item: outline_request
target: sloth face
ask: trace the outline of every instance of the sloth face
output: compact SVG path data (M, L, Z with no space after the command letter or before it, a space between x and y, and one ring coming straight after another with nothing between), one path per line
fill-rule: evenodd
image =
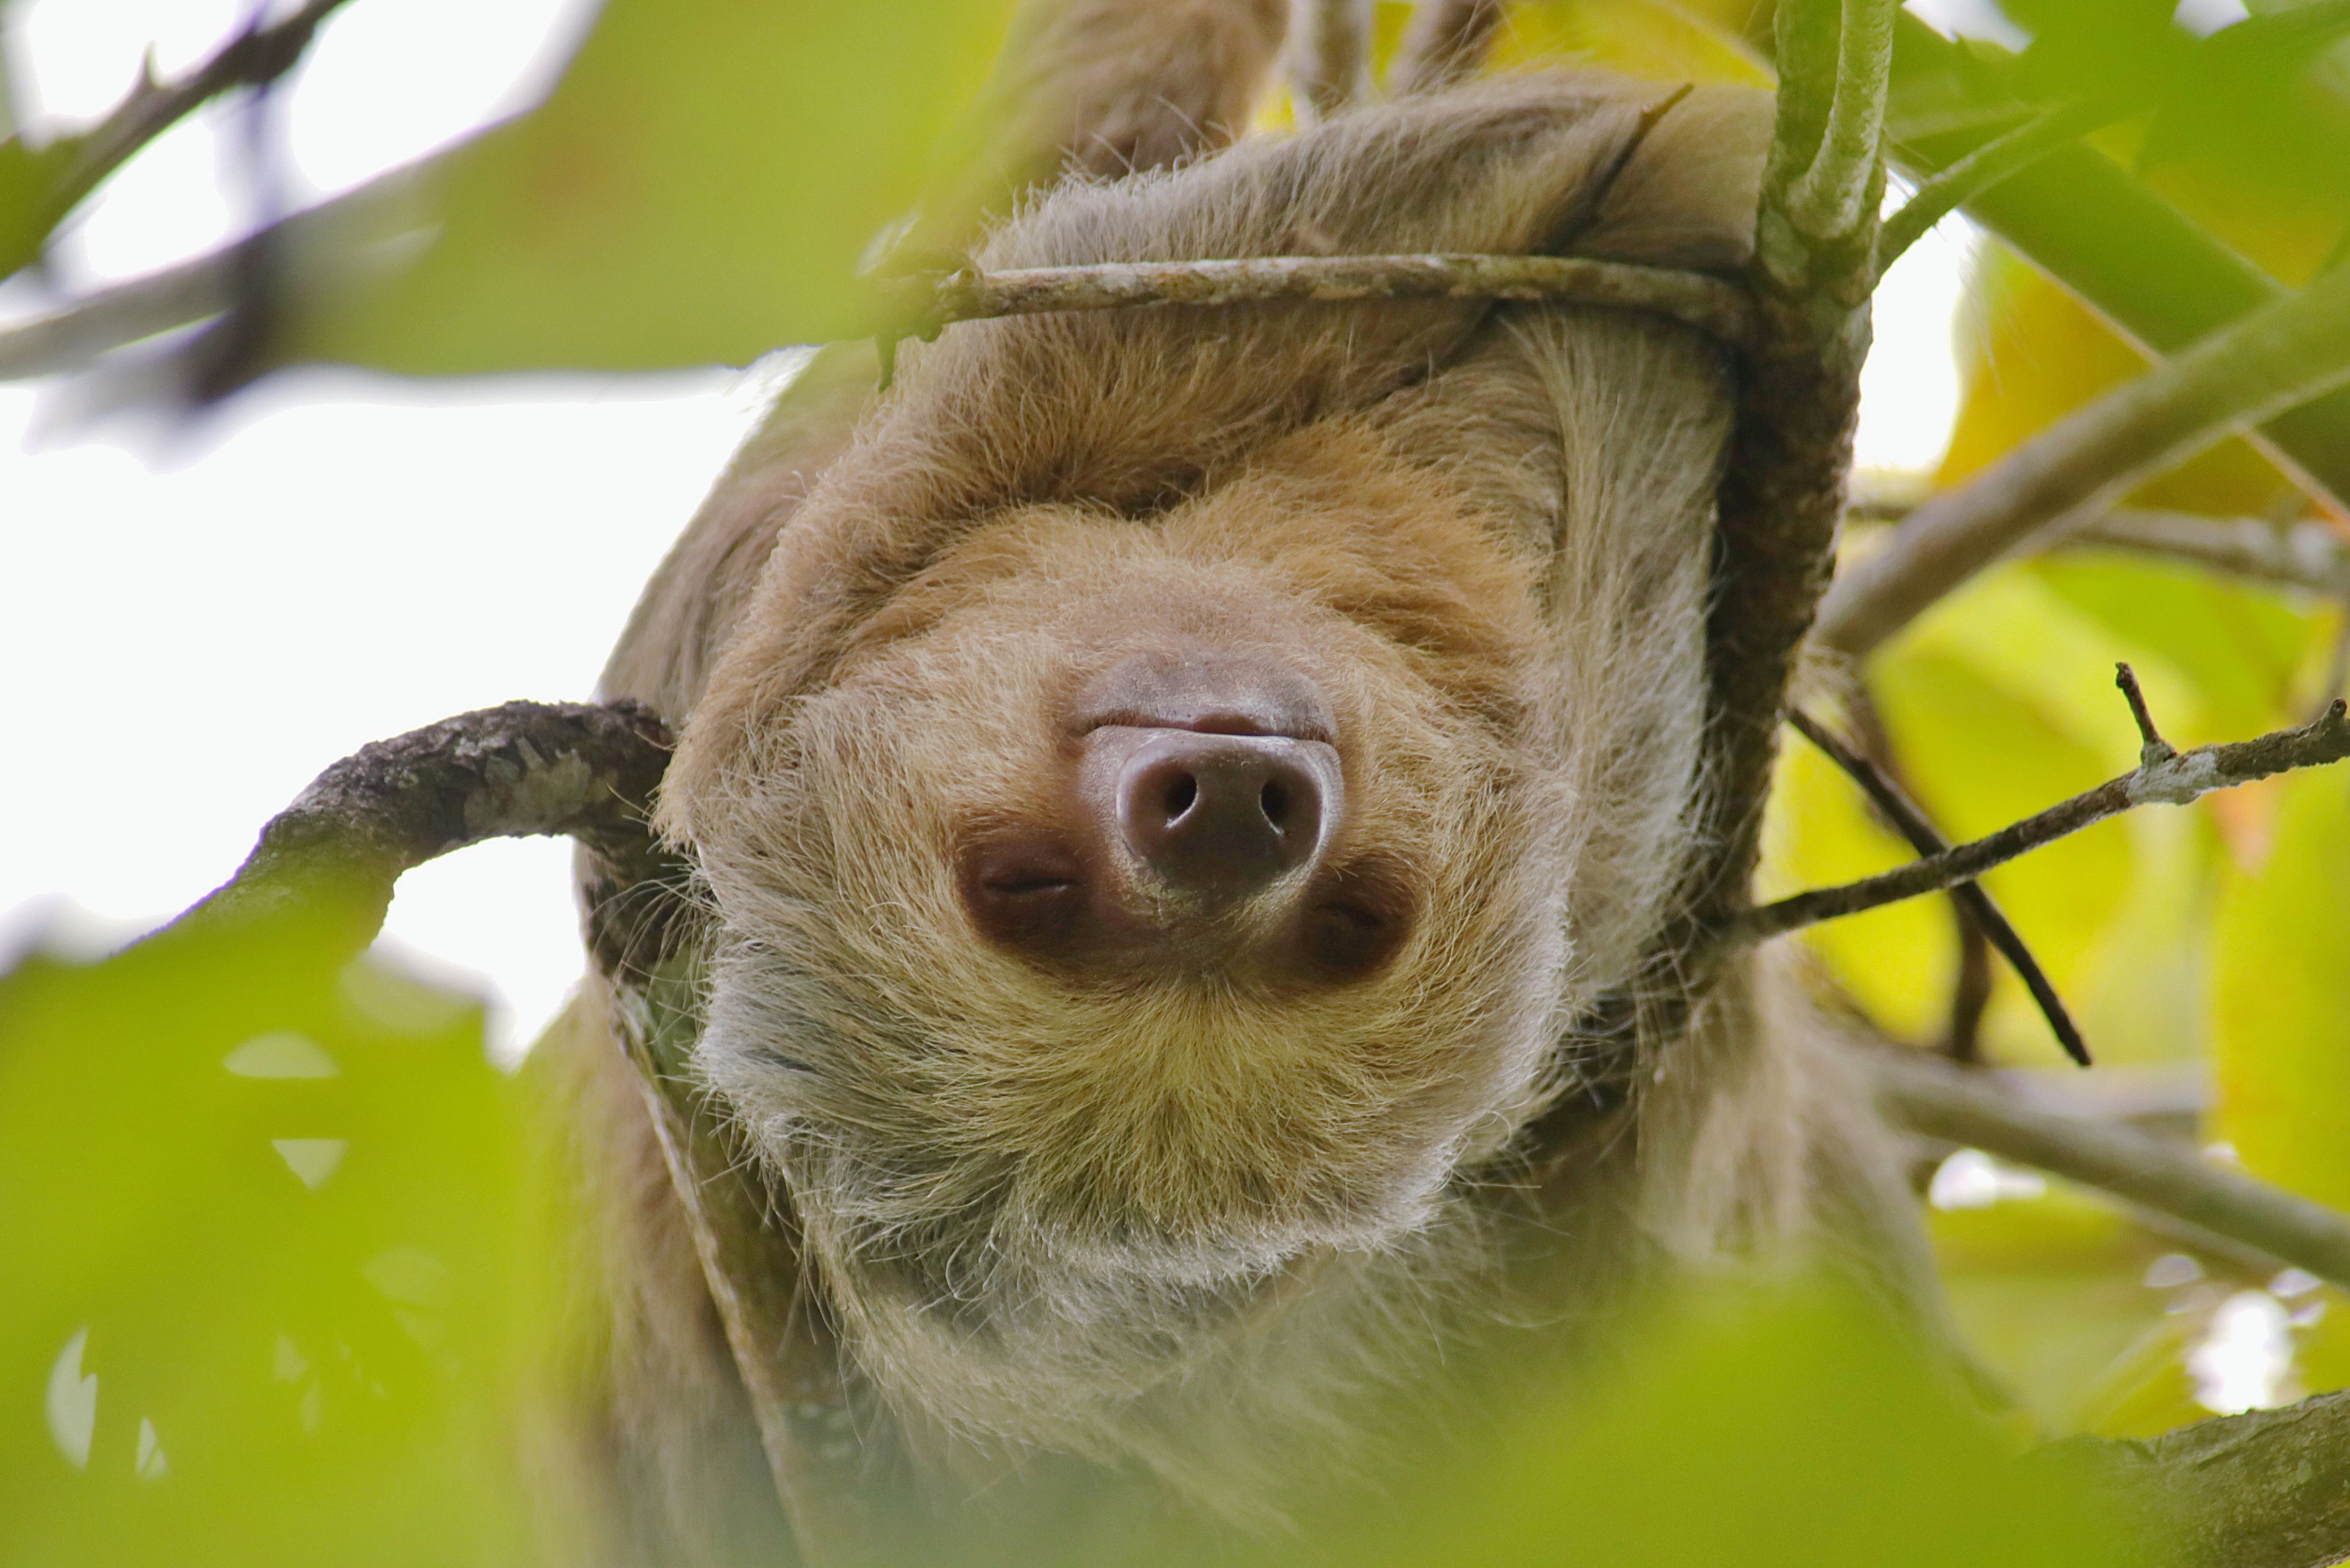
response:
M723 922L702 1064L788 1177L812 1238L834 1262L979 1326L1011 1302L1083 1316L1099 1294L1147 1279L1154 1289L1228 1293L1316 1250L1378 1248L1420 1222L1461 1159L1505 1140L1536 1097L1563 961L1558 790L1524 734L1536 622L1527 572L1457 513L1305 504L1288 479L1242 480L1146 523L1065 506L1009 514L972 533L870 618L827 687L792 708L760 776L698 846Z

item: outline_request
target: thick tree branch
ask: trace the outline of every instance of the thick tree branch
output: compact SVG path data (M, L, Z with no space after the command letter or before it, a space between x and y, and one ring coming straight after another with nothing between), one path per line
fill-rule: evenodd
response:
M2109 504L2131 486L2241 425L2258 422L2350 379L2350 266L2323 275L2302 292L2266 306L2157 369L2083 408L2017 449L1963 487L1926 502L1872 553L1840 576L1821 607L1817 636L1821 643L1852 656L1865 655L1977 571L2064 516Z
M1373 0L1293 0L1290 73L1299 107L1314 119L1325 119L1370 97L1373 29Z
M2205 794L2298 768L2328 764L2350 756L2350 717L2338 699L2318 721L2252 739L2176 752L2150 732L2138 768L1988 836L1860 881L1799 894L1751 910L1730 929L1726 940L1739 945L1958 885L2039 846L2136 806L2148 804L2186 805ZM2135 689L2125 665L2120 679L2126 692Z
M1922 1136L1975 1149L2095 1189L2350 1288L2350 1217L2268 1184L2230 1167L2113 1123L2057 1113L2033 1105L1992 1074L1947 1064L1921 1051L1890 1046L1859 1053L1886 1106L1897 1121Z
M1437 91L1474 77L1481 69L1505 16L1504 0L1420 0L1387 78L1389 93L1403 96Z
M936 324L1045 312L1112 309L1162 305L1209 306L1299 301L1340 302L1373 299L1489 298L1607 306L1651 312L1683 322L1735 345L1745 341L1752 325L1750 299L1739 286L1711 275L1571 257L1465 254L1404 254L1365 256L1300 256L1136 263L948 274L936 281L923 312Z
M231 879L181 918L181 924L265 919L283 911L331 909L348 921L358 949L374 937L400 874L449 851L496 836L572 835L635 881L661 876L666 866L645 825L645 816L668 760L670 737L661 721L639 704L591 705L515 702L461 715L368 747L328 769L264 829L255 850Z
M236 88L267 84L290 70L308 46L317 26L347 0L308 0L301 8L275 24L247 27L187 76L162 85L145 73L129 96L96 127L75 139L73 156L47 193L39 227L46 234L108 177L148 144L209 99Z
M2148 1439L2071 1438L2043 1451L2037 1461L2079 1466L2121 1497L2133 1511L2159 1522L2176 1544L2176 1561L2201 1568L2315 1568L2340 1563L2350 1545L2350 1393L2332 1393L2290 1406L2207 1420Z
M2092 1063L2088 1049L2063 1001L2018 932L1979 883L1965 881L1950 889L1964 917L2008 962L2026 986L2068 1056L2084 1067ZM1885 773L1799 709L1789 711L1789 723L1859 784L1887 820L1922 856L1944 853L1951 846L1926 815Z

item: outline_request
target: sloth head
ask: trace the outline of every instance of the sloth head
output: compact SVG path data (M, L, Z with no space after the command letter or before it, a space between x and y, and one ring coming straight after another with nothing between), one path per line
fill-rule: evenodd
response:
M1423 1222L1461 1160L1500 1147L1539 1098L1564 963L1557 824L1570 815L1527 738L1538 619L1531 572L1479 524L1391 460L1325 440L1303 473L1274 462L1147 520L1069 504L1014 508L976 522L861 621L826 680L738 741L718 767L691 725L667 809L697 848L721 920L702 1065L789 1182L810 1238L857 1322L884 1301L920 1313L920 1330L1013 1348L1023 1326L1132 1315L1211 1319L1313 1256L1389 1247Z

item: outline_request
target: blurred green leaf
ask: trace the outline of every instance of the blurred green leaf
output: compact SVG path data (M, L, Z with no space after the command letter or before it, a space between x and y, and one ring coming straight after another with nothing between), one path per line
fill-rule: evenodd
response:
M72 159L77 143L71 138L34 149L20 135L0 141L0 278L5 278L34 260L61 215L55 208L57 182Z
M516 124L487 133L456 160L445 187L440 230L421 254L380 281L307 310L290 346L295 353L421 374L475 373L549 367L629 369L749 360L783 345L871 333L880 325L854 280L856 267L879 233L912 208L939 133L983 78L1008 10L999 0L870 0L856 5L774 5L764 0L611 0L549 102Z
M484 1061L478 1004L431 992L364 961L345 966L316 929L170 934L95 966L34 958L0 983L0 1253L10 1260L0 1333L0 1562L26 1564L513 1563L525 1540L511 1428L527 1299L515 1085Z
M1461 1469L1433 1478L1418 1526L1335 1559L1403 1563L1596 1563L1616 1568L1787 1564L1813 1568L1944 1564L2083 1567L2144 1561L2137 1543L2057 1467L2014 1465L2009 1442L1893 1329L1851 1295L1816 1281L1776 1289L1727 1289L1657 1313L1653 1335L1597 1386L1563 1393L1492 1446L1472 1444Z
M2211 1023L2218 1099L2218 1129L2254 1172L2336 1207L2350 1208L2350 782L2334 768L2293 774L2274 782L2278 805L2273 840L2264 863L2255 872L2230 871L2220 900Z

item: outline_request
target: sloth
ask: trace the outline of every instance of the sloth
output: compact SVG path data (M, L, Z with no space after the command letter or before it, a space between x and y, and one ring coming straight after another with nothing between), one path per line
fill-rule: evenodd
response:
M680 732L657 823L694 867L705 990L691 1070L798 1224L806 1291L837 1329L868 1438L886 1432L965 1500L1045 1460L1127 1473L1221 1518L1276 1520L1294 1490L1372 1468L1397 1411L1443 1406L1482 1343L1575 1345L1658 1268L1752 1252L1842 1251L1912 1294L1918 1242L1874 1114L1764 975L1742 969L1659 1040L1594 1021L1663 984L1649 962L1700 846L1709 543L1735 393L1731 353L1686 326L1622 309L1443 299L1156 308L965 322L903 348L886 391L868 352L826 350L785 391L650 587L604 677L604 695L651 703ZM1770 109L1765 95L1580 74L1530 74L1342 113L1302 131L1233 140L1281 31L1278 6L1074 5L1039 34L1082 52L1086 18L1117 17L1081 116L1053 130L1075 167L994 226L973 254L985 269L1165 259L1423 252L1553 254L1729 271L1746 259ZM567 1079L575 1158L598 1195L603 1363L593 1446L673 1517L756 1441L645 1116L600 1013L625 976L603 976L543 1053Z

